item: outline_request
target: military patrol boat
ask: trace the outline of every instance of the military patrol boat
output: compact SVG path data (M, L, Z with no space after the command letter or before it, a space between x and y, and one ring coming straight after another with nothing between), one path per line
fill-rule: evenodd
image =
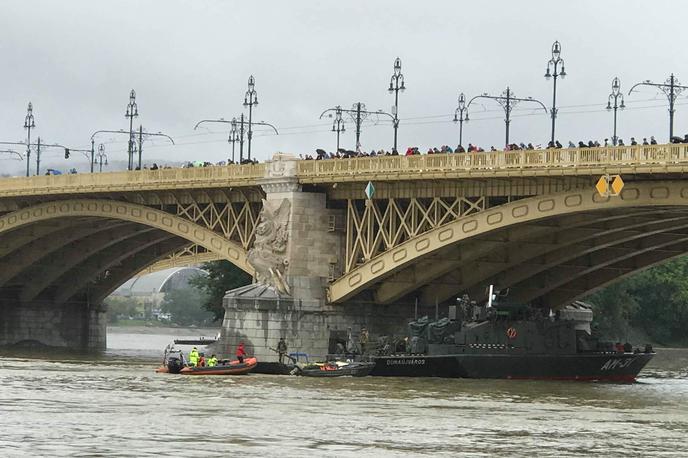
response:
M457 306L450 306L448 317L431 322L426 316L411 322L405 351L384 350L373 358L376 363L371 375L380 376L405 376L471 378L540 379L632 382L655 354L650 345L635 349L628 343L623 345L603 341L591 335L590 325L593 313L589 305L577 302L556 311L517 304L497 303L491 291L487 304L479 306L464 297Z

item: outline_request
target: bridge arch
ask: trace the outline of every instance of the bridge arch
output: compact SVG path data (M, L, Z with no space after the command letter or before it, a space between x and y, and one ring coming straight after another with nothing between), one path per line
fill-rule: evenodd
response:
M588 225L597 215L601 220L647 214L650 220L653 213L664 213L671 216L672 212L685 212L688 208L688 185L678 181L639 181L627 183L620 197L601 197L592 188L578 189L552 194L529 197L466 216L422 234L381 254L352 270L330 285L329 297L332 302L342 302L384 281L397 273L428 260L448 252L459 253L465 245L489 234L505 234L507 230L523 229L527 231L534 229L535 225L547 221L559 221L578 217L587 220ZM638 262L636 271L648 263ZM499 243L494 241L492 249L498 249ZM673 252L667 254L666 259L677 255ZM565 227L557 227L561 233L565 233ZM414 288L424 286L419 281ZM425 278L427 285L431 278ZM623 275L628 273L626 266ZM622 259L629 259L628 254ZM591 284L591 289L598 286Z
M190 221L163 211L141 205L125 202L106 200L77 199L50 202L20 209L0 217L0 237L6 232L13 231L22 227L53 219L77 217L88 217L127 221L157 229L201 246L221 257L228 260L249 274L253 274L253 268L248 264L246 250L238 244L225 238L221 235Z

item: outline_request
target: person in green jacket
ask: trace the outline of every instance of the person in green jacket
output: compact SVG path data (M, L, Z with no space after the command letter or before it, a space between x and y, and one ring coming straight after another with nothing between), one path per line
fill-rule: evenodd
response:
M196 347L193 347L193 348L189 354L189 361L191 366L193 367L197 366L199 358L199 353Z
M208 368L209 367L213 367L216 366L218 361L215 354L212 354L210 358L208 359L206 364Z

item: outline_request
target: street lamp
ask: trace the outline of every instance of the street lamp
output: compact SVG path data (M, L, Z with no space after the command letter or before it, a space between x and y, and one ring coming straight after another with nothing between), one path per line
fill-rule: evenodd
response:
M26 148L27 146L26 155L27 164L26 171L26 177L30 176L30 153L31 155L30 147L31 129L35 128L35 124L33 112L33 107L31 102L28 103L27 112L25 119L24 128L27 129L27 137Z
M394 139L393 152L397 152L397 134L399 122L398 111L398 97L399 91L404 92L405 90L404 76L401 72L401 61L399 57L396 57L394 64L394 71L390 81L390 83L388 91L395 94L395 100L393 108L393 115Z
M240 141L239 133L237 125L237 121L236 117L233 117L230 123L231 127L230 129L228 141L232 144L232 155L231 159L232 163L235 163L235 143ZM242 127L243 130L243 124ZM242 137L243 140L243 134Z
M139 142L138 146L139 156L139 170L141 167L141 157L143 141L146 138L154 136L163 137L169 140L174 145L174 140L169 136L161 132L155 133L144 132L142 126L139 127ZM90 138L91 140L91 150L82 150L90 153L91 155L91 171L93 171L93 166L95 162L94 158L95 150L94 152L95 137L100 133L123 134L127 134L127 132L123 130L98 130L93 132ZM130 155L130 163L133 168L133 154L137 147L133 135L133 131L129 135L129 139L134 139L134 143L130 147L131 152ZM132 171L132 168L128 169ZM74 150L77 151L81 151L81 150Z
M20 160L20 161L24 159L24 157L21 153L14 150L8 149L6 149L6 150L0 149L0 154L9 154L15 156L16 156L15 160Z
M321 120L325 114L331 113L327 116L332 117L332 112L337 116L341 117L341 113L346 113L351 117L356 127L356 151L360 152L361 143L360 142L361 127L364 120L370 115L374 115L378 116L382 115L390 117L393 121L396 117L392 114L381 110L373 111L368 111L364 103L360 102L357 102L353 104L351 109L344 109L338 106L324 110L319 117ZM342 122L342 128L341 132L344 132L343 121ZM332 130L336 132L334 125Z
M618 141L617 132L617 111L619 108L623 110L625 107L623 94L621 92L621 86L619 78L615 77L612 81L612 91L608 97L608 103L606 107L607 110L613 110L614 115L613 118L613 132L612 141L614 146L616 146ZM620 98L620 105L618 102ZM611 104L613 99L613 105Z
M216 120L210 119L200 121L195 125L194 130L196 130L201 123L223 123L231 125L230 132L230 137L229 141L232 143L233 147L232 160L234 160L234 142L239 140L240 148L240 159L239 163L243 163L243 152L244 134L245 130L244 128L245 120L243 112L239 117L239 121L235 116L230 122L222 118ZM251 124L270 127L274 130L275 134L279 135L279 133L275 126L269 123L261 121L262 122L254 122ZM236 137L237 133L237 125L238 127L238 138Z
M126 110L125 117L129 118L130 122L129 136L128 149L128 170L133 170L133 161L135 140L134 136L133 127L133 118L138 117L138 108L136 102L136 92L132 89L130 93L130 100Z
M674 107L675 101L683 90L688 89L688 86L682 86L672 72L669 78L666 79L664 83L653 83L649 80L637 83L632 87L628 94L629 95L638 86L644 85L659 88L667 96L669 103L669 143L673 137L673 124L675 108Z
M555 41L552 46L552 57L548 62L545 77L548 81L553 76L553 99L551 113L552 122L551 135L551 142L554 143L555 139L555 121L557 112L556 103L556 97L557 79L560 75L563 80L565 78L566 74L564 66L564 60L560 58L561 50L561 46L559 42ZM561 70L557 70L560 64Z
M344 122L342 116L342 109L339 105L335 107L335 117L333 122L332 131L336 133L337 139L337 143L336 152L338 152L340 147L340 133L345 132L345 127Z
M546 112L547 110L545 106L542 102L531 97L521 98L514 97L513 93L508 86L500 96L491 96L486 93L473 97L467 105L467 110L475 99L482 98L491 99L497 101L503 108L505 112L506 141L505 145L509 146L509 139L510 115L513 108L518 102L531 102L539 104Z
M254 105L258 105L257 93L255 90L255 80L252 74L248 80L248 89L246 93L243 105L249 108L248 133L248 159L251 160L251 150L252 128L252 109Z
M460 92L458 99L458 106L455 111L455 115L453 121L455 122L459 122L460 126L459 146L462 146L462 135L463 123L464 121L468 122L469 120L466 103L465 94Z
M99 166L99 173L102 173L103 164L108 165L108 158L106 153L105 152L104 145L101 143L98 148L98 152L96 156L98 160Z

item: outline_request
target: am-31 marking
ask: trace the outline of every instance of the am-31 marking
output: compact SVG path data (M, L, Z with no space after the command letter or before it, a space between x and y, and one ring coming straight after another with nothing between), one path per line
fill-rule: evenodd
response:
M395 365L424 365L426 362L426 360L421 358L407 358L409 359L403 358L405 359L389 359L385 362L388 366Z
M636 359L635 357L633 358L622 359L618 358L611 358L602 365L601 370L611 370L625 368L631 365Z

